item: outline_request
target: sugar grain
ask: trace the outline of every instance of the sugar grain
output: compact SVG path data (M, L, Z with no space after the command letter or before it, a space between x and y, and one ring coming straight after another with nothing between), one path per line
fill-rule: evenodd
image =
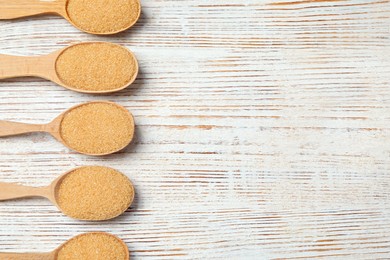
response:
M67 12L70 19L75 25L81 29L92 33L105 34L115 33L126 29L134 24L138 20L140 13L140 6L139 1L135 0L69 0L67 4Z
M128 259L128 248L126 248L122 242L115 237L111 235L103 233L87 233L78 236L72 239L65 244L59 251L57 255L57 260L120 260L124 260Z
M137 75L138 70L136 58L125 48L115 44L100 42L88 43L77 44L66 49L58 56L56 63L56 70L58 78L66 85L77 90L92 91L110 91L120 89L125 87L133 81Z
M117 216L124 212L130 205L134 197L134 190L132 184L126 176L119 172L111 168L96 166L90 166L76 169L65 176L63 180L59 183L59 186L56 191L56 197L58 205L65 214L76 219L89 220L106 220Z
M123 148L129 144L133 137L134 129L134 122L132 116L128 111L121 107L111 103L99 102L94 102L81 105L73 109L66 113L61 123L60 130L60 134L64 142L71 148L82 153L94 155L101 155L115 152Z

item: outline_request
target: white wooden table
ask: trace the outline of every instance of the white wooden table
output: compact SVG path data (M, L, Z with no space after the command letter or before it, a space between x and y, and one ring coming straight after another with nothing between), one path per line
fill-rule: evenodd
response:
M101 40L122 44L133 50L139 59L141 72L136 83L124 91L108 96L92 96L71 92L50 82L35 78L15 79L0 82L0 118L31 123L45 123L70 106L91 100L106 99L121 103L134 113L138 127L136 140L126 151L103 159L83 156L68 150L48 135L40 134L0 139L0 181L38 186L48 184L60 174L77 166L95 164L115 167L133 180L137 190L136 203L122 216L109 222L89 223L72 220L62 215L46 200L34 199L18 200L0 203L0 251L49 251L76 234L92 231L108 231L121 237L129 246L133 259L385 259L390 257L390 2L386 0L357 0L343 1L295 0L279 2L271 0L142 0L143 14L137 25L128 31L112 37L97 37L80 32L62 19L52 16L0 22L0 54L35 55L45 54L78 41Z

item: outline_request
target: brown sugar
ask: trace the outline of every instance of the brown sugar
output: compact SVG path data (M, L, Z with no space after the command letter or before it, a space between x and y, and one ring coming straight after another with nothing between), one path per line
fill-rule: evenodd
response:
M127 146L132 140L134 132L134 122L131 114L124 108L113 103L101 102L91 102L75 107L65 114L60 127L60 134L65 144L69 147L79 152L92 155L102 155L116 152Z
M128 249L122 241L115 237L111 235L104 233L87 233L75 237L67 242L64 246L60 248L57 254L57 260L62 260L125 260L129 259L128 253Z
M126 29L133 25L138 20L140 13L140 4L138 0L109 0L111 1L103 0L69 0L67 4L67 13L71 21L80 29L91 33L106 34L115 33Z
M121 46L115 44L99 42L87 43L77 44L67 48L60 54L56 61L56 68L57 76L63 84L77 90L92 91L109 91L121 89L133 82L138 72L138 67L137 62L133 54L127 49Z
M105 220L113 218L123 213L129 207L133 200L134 196L134 191L133 186L127 177L121 173L111 168L96 166L89 166L76 169L64 176L56 190L56 198L58 205L63 212L67 215L74 218L84 220Z

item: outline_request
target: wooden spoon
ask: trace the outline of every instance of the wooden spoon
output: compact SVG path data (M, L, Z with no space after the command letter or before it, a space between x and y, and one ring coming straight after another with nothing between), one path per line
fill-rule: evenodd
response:
M120 247L124 247L122 252L125 256L124 260L130 259L129 252L127 245L118 237L108 233L102 232L91 232L89 233L85 233L74 237L63 244L53 251L48 253L0 253L0 259L13 260L61 260L61 250L72 244L75 240L79 239L83 236L107 236L111 238L111 241ZM87 260L85 259L77 259L80 260ZM95 250L98 252L100 250ZM92 246L94 245L89 245ZM78 254L81 255L83 254Z
M121 90L133 83L137 76L138 72L138 63L133 53L126 48L116 44L104 42L83 42L66 47L47 55L27 57L28 56L16 56L0 54L0 80L10 78L26 76L31 76L44 78L56 83L66 88L77 92L98 94L99 93L109 93ZM93 45L100 44L105 48L110 47L120 48L125 51L125 52L134 65L134 67L129 69L132 71L132 75L129 74L128 79L123 85L117 87L104 90L94 90L82 88L78 88L65 83L59 76L56 65L58 59L62 54L67 55L66 51L71 49L72 47L84 45ZM94 53L90 54L86 54L86 56L94 55ZM47 4L51 2L43 2ZM119 70L124 68L118 68Z
M141 5L139 0L128 0L126 8L133 13L120 17L125 21L118 21L117 13L123 10L123 1L118 2L114 10L113 6L117 0L110 0L108 4L103 2L98 5L95 5L95 10L89 15L94 15L94 20L87 24L84 23L90 19L85 19L85 10L90 11L91 5L85 1L86 3L80 5L81 10L76 10L78 13L70 13L73 11L68 9L69 3L73 1L81 1L79 0L53 0L49 1L45 0L0 0L0 20L4 19L5 20L31 16L42 14L52 14L61 16L70 22L74 26L80 30L91 34L104 35L114 34L126 30L134 25L140 16L141 10ZM93 30L93 23L110 24L116 25L111 27L105 27L101 30ZM77 18L81 18L82 22ZM110 10L104 10L110 8Z
M88 215L99 216L99 219L76 218L80 220L86 220L101 221L111 219L117 217L126 211L132 203L134 199L134 187L130 180L125 175L109 167L97 166L84 166L69 171L56 178L49 186L41 187L32 187L9 183L0 182L0 201L4 201L14 199L32 197L43 197L49 200L61 211L66 214L59 204L59 190L62 182L73 173L77 170L86 171L81 174L87 174L93 177L94 171L100 171L109 178L114 175L109 174L113 171L117 174L125 176L125 178L121 177L121 183L127 181L126 185L130 186L132 191L127 198L120 198L127 201L129 203L123 207L122 212L117 212L118 207L111 210L103 208L99 209L99 212L89 212L90 211L95 211L91 209L85 209L85 211L89 210ZM91 180L91 187L98 190L95 191L99 193L99 189L110 189L111 187L106 183L104 187L98 186ZM105 212L104 218L98 213L102 211ZM74 216L68 216L75 219Z
M53 121L47 124L32 124L20 123L8 121L0 120L0 137L12 136L17 135L28 133L37 132L45 132L49 133L60 142L69 148L75 150L80 153L90 155L97 156L101 156L111 154L119 151L123 149L130 143L133 138L134 134L134 120L132 114L128 110L121 106L115 103L106 101L92 101L75 106L67 110L54 119ZM108 104L117 108L125 112L127 116L130 123L128 131L130 131L128 138L124 144L120 147L113 149L100 152L88 152L79 150L76 148L71 146L62 136L61 131L62 123L66 115L76 109L90 104Z

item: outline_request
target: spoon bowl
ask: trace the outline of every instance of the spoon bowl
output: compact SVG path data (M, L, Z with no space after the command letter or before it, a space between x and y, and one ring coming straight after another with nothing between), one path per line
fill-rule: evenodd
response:
M53 0L49 1L37 0L0 0L0 20L5 20L44 14L52 14L61 16L77 28L82 31L93 34L104 35L114 34L128 29L134 25L140 17L141 11L141 5L139 0L111 0L109 6L105 0Z
M115 218L124 213L131 205L134 199L135 194L133 184L125 175L120 172L108 167L96 166L84 166L72 170L64 174L55 180L50 186L51 192L54 196L54 203L63 213L72 218L89 221L101 221Z
M58 248L48 253L0 253L0 259L27 260L35 259L44 260L60 260L75 259L79 260L102 259L109 259L114 253L114 258L117 259L130 260L129 249L123 240L114 235L103 232L91 232L87 233L81 234L72 238L58 247Z
M62 16L75 27L82 31L92 34L105 35L115 34L126 30L133 26L139 19L141 12L141 5L139 0L112 0L108 6L105 0L67 0L65 6L65 13L61 13ZM104 26L108 24L111 26Z
M115 103L107 101L92 101L75 106L62 113L51 122L47 124L26 124L0 120L0 137L10 136L33 132L46 132L50 134L67 147L80 153L95 156L102 156L114 153L124 149L133 140L135 127L133 115L125 108Z
M114 259L123 259L125 260L130 259L129 252L127 245L120 239L118 237L108 233L102 232L92 232L90 233L85 233L72 238L63 244L55 250L56 260L76 259L81 260L79 257L81 255L85 256L86 254L85 260L90 259L108 259L108 254L111 258L112 254L116 254L115 255ZM107 256L102 255L107 253ZM97 247L100 250L96 250Z
M36 188L9 183L0 183L0 201L3 201L12 199L38 196L47 198L61 211L69 217L80 220L93 221L99 221L111 219L117 217L126 211L131 205L134 199L134 187L131 181L122 173L112 168L100 166L85 166L73 169L63 174L54 180L49 186Z
M92 101L72 107L60 115L49 124L50 130L55 126L55 131L49 131L59 141L69 148L84 154L95 156L102 156L118 152L122 150L130 144L134 136L134 128L135 128L133 116L127 109L115 103L106 101ZM122 131L127 130L125 134L116 138L110 126L118 122L111 119L116 119L120 112L121 113L123 121L126 120L118 130ZM85 120L92 121L92 120L97 109L95 105L102 106L101 111L103 113L112 108L112 113L95 119L95 124L84 126ZM102 140L102 136L97 135L99 129L105 132L105 139L112 141L119 138L124 140L113 143L112 146L106 149L100 145L105 145L105 142L100 143ZM74 131L75 126L74 122L77 120L78 122L76 129L81 129L82 132L89 131L89 135L80 136L79 134ZM85 149L79 144L93 145L96 149L95 151ZM90 107L89 111L83 113L83 109ZM76 113L78 110L79 114L72 117L72 113ZM73 133L71 136L67 137L67 132ZM98 128L99 125L104 123L104 125ZM105 123L104 120L112 120ZM65 128L69 128L66 132ZM72 140L74 137L78 139ZM102 150L96 150L100 148Z
M64 48L47 55L31 57L25 57L5 55L0 54L0 79L4 79L25 76L31 76L44 78L66 88L77 92L95 94L101 94L119 91L125 88L134 82L138 74L139 69L137 60L134 54L126 48L116 44L104 42L82 42Z

